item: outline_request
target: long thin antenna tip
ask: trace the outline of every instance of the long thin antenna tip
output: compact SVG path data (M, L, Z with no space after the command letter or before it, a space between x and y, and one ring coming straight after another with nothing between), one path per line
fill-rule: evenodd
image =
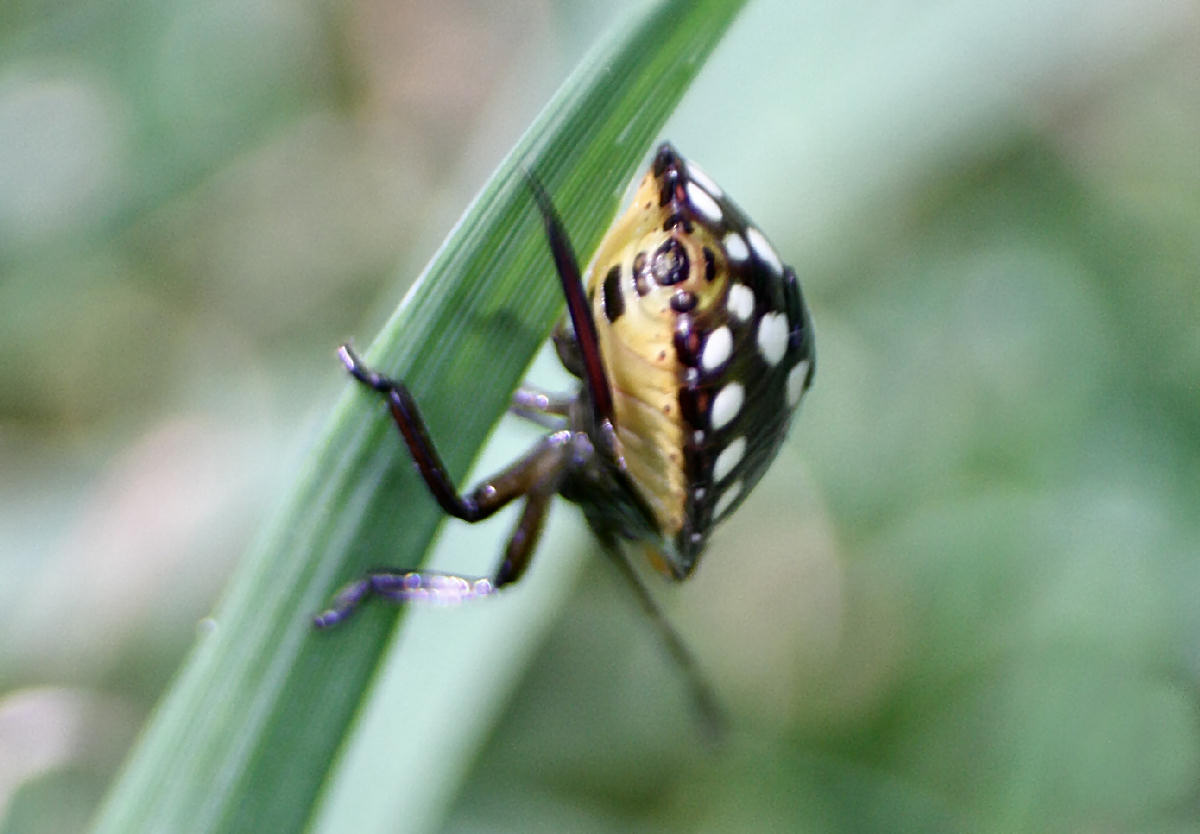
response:
M692 693L702 738L706 746L716 753L725 748L730 734L728 714L718 702L711 689L705 686L694 690Z
M548 226L553 222L558 222L557 212L549 195L541 181L531 169L521 166L521 172L528 186L534 197L544 221Z
M727 714L695 657L665 615L648 589L641 581L635 569L618 543L614 541L603 541L604 549L610 555L633 590L641 606L657 630L664 645L683 675L702 736L706 745L715 750L723 748L729 733L729 723Z

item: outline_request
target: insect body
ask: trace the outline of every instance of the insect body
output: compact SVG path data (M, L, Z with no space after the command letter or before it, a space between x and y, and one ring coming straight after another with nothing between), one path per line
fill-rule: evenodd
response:
M761 477L776 454L802 393L810 385L814 368L811 324L793 269L784 266L770 243L708 177L664 144L639 188L632 206L603 241L589 270L588 293L599 336L599 348L613 392L617 448L636 497L651 513L653 526L636 532L650 543L655 566L676 580L691 574L714 525L732 512ZM604 523L605 503L587 511L594 525Z
M445 471L408 389L364 366L347 345L338 352L349 371L360 382L382 394L428 488L447 513L470 522L481 520L513 500L524 499L524 508L495 575L479 579L427 571L377 572L345 588L316 620L318 626L337 624L373 593L395 600L430 598L451 601L486 595L519 578L530 558L551 499L558 493L580 505L597 536L614 550L621 540L644 543L657 570L678 581L690 576L713 528L739 505L773 460L814 371L813 330L794 270L784 264L763 235L705 174L663 143L631 206L608 232L582 280L568 238L546 193L531 180L567 303L567 317L554 335L563 364L585 382L576 396L562 400L523 390L514 395L514 408L566 421L521 459L468 494L459 496Z

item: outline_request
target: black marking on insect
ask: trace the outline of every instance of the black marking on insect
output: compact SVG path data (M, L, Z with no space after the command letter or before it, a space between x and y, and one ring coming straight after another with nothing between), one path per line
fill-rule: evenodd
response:
M687 217L680 213L670 215L664 222L662 229L665 233L676 229L680 229L686 234L691 234L694 230L693 224Z
M689 260L686 250L676 237L672 236L656 250L651 261L651 277L655 283L661 286L671 286L686 280L691 276Z
M648 259L645 251L639 251L633 260L632 267L636 293L641 297L648 295L655 285L647 269Z
M680 290L671 297L670 301L671 309L678 313L686 313L692 311L696 307L698 300L695 294L687 290Z
M679 362L689 368L694 368L699 364L700 356L701 338L699 332L695 329L693 319L689 316L679 316L676 322L673 342ZM686 381L697 382L698 376ZM690 423L695 425L695 419L689 418Z
M514 394L514 410L557 426L519 461L470 492L460 496L446 472L413 399L403 384L365 367L347 345L338 351L350 374L382 395L428 489L446 512L468 522L483 520L511 501L522 499L524 507L494 576L474 578L421 570L374 573L342 590L315 622L326 627L344 620L371 594L397 601L425 598L453 601L487 595L519 579L528 564L553 495L577 502L594 532L616 558L688 672L702 701L708 692L696 680L692 661L619 550L620 541L642 542L654 567L672 580L683 580L693 572L713 527L737 508L774 459L800 400L812 382L815 362L811 321L794 272L719 187L667 144L662 144L631 205L606 234L582 279L569 239L548 196L537 181L529 177L567 304L567 314L553 338L563 364L584 382L574 397L553 397L523 389Z
M621 271L620 265L614 265L608 272L603 284L605 318L612 324L623 314L625 307L624 297L620 290L619 284Z

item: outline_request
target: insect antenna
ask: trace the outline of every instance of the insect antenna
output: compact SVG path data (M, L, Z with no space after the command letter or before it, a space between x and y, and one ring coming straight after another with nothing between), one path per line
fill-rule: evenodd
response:
M611 457L615 449L614 427L615 423L613 397L601 354L596 327L582 281L582 275L571 243L558 213L544 187L531 171L526 170L524 174L541 216L558 276L560 280L584 371L584 379L594 410L597 428L606 447L603 451Z
M722 745L727 734L728 719L708 679L704 674L697 660L680 635L672 625L650 591L641 580L619 543L608 537L602 537L602 545L632 589L643 610L657 631L664 645L683 675L703 737L708 744L715 748Z

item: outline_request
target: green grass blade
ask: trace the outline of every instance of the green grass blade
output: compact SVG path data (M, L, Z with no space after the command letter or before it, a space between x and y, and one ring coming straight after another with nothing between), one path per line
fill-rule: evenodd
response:
M317 634L309 620L338 585L372 564L416 565L423 561L441 516L413 473L377 401L348 384L327 429L282 507L245 559L221 605L141 739L97 818L95 832L293 832L309 826L326 777L364 696L397 615L397 609L373 606L341 632ZM519 169L533 169L552 194L580 253L591 252L616 208L622 188L702 63L742 5L734 0L657 3L593 50L486 185L365 358L408 382L440 438L445 463L456 478L465 473L562 306L543 236Z

